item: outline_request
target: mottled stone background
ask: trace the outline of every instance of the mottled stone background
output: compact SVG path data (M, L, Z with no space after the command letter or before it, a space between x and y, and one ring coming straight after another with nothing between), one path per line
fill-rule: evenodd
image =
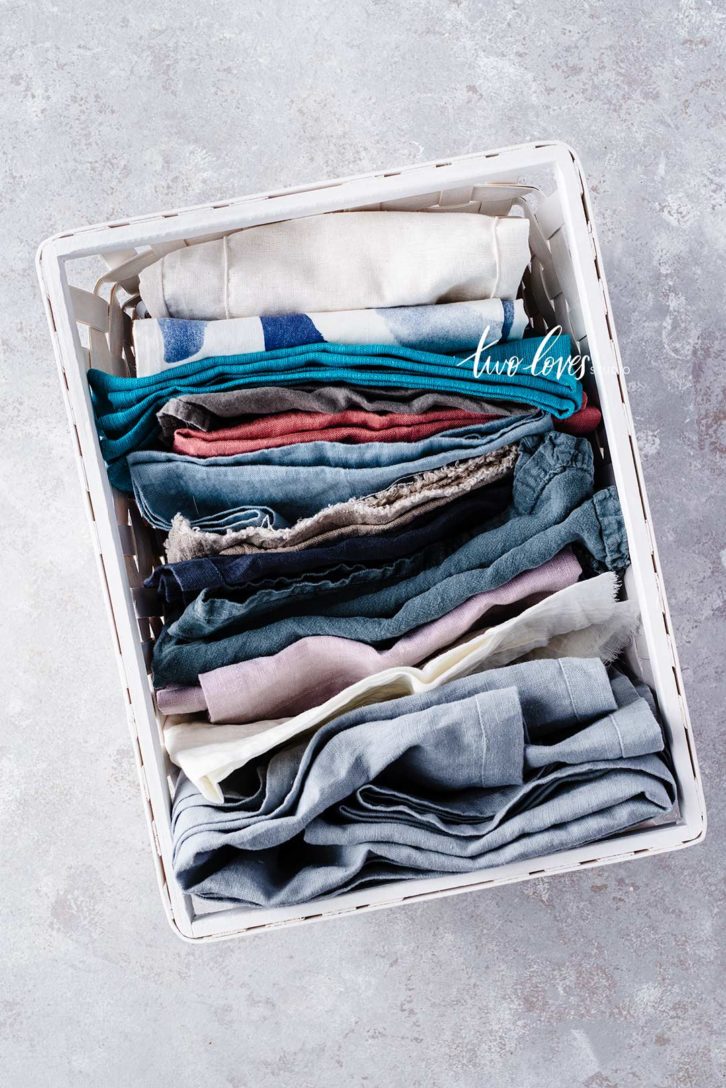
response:
M2 153L0 324L3 393L1 448L3 622L0 634L3 687L0 1013L4 1027L0 1079L9 1088L601 1088L713 1088L724 1083L724 640L726 338L724 334L724 6L716 3L567 2L338 0L177 3L6 2L0 4ZM33 265L35 246L48 234L77 225L320 178L548 137L571 141L589 174L668 590L710 809L710 832L705 846L673 855L213 946L190 947L175 939L163 918L153 873L112 649Z

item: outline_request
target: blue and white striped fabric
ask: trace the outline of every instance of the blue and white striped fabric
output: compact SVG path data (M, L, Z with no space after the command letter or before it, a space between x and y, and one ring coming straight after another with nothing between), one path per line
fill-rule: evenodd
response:
M320 343L395 345L441 352L475 349L483 336L485 344L521 339L528 323L522 300L487 299L479 301L372 309L237 318L207 321L166 318L137 319L133 326L137 376L159 373L171 366L212 357L235 355Z

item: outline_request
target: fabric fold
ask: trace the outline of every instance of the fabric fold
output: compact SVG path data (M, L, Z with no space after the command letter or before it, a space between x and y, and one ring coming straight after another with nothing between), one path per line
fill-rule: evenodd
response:
M180 395L169 400L157 411L156 416L162 437L171 444L176 430L214 431L252 418L294 411L310 413L332 414L350 410L382 414L421 415L427 412L456 410L495 416L521 414L521 406L499 401L490 402L474 396L434 391L421 393L398 388L380 389L341 385L295 386L268 386L262 385L232 390Z
M198 459L160 451L144 451L130 455L129 462L133 491L139 510L152 527L168 530L176 513L188 519L192 525L207 531L221 531L259 525L275 528L288 527L330 505L377 492L412 474L427 471L469 457L478 457L521 440L525 436L546 432L552 425L549 417L538 414L512 417L444 432L419 442L355 445L321 442L286 447L229 457Z
M529 260L528 219L445 212L364 211L331 213L254 226L223 237L175 249L140 273L140 293L150 315L157 318L218 319L266 315L403 306L493 298L514 299Z
M286 580L312 575L321 580L341 579L359 567L379 565L408 556L420 556L425 549L475 525L483 525L505 510L511 500L511 477L507 475L487 486L453 500L430 514L418 518L400 531L360 536L346 536L319 547L260 551L241 555L213 555L160 566L145 581L144 586L157 591L163 611L188 605L203 591L248 595L256 588L282 588Z
M293 586L263 590L239 601L202 591L177 619L163 629L153 648L154 686L195 683L199 674L222 666L277 652L306 635L339 635L375 645L396 638L451 611L477 593L502 585L526 570L540 565L575 543L593 570L623 570L628 563L627 538L614 487L592 496L593 454L587 441L551 431L546 436L523 439L514 475L512 505L493 525L436 546L415 560L398 560L384 574L381 584L366 590L359 579L347 589L345 575L322 595L318 586L300 579Z
M92 368L87 372L101 448L113 486L129 489L127 457L135 451L147 449L159 439L156 413L171 397L213 389L218 392L245 386L310 384L315 382L455 392L496 400L514 401L564 419L578 410L582 402L582 385L570 362L570 338L563 333L555 337L535 338L491 346L481 358L457 354L447 355L382 345L353 345L323 344L236 356L213 358L180 365L162 373L136 378L120 377Z
M219 784L235 770L266 753L295 740L351 708L428 691L459 677L503 666L523 658L540 657L549 659L564 656L563 650L575 657L592 658L593 666L581 666L576 673L568 673L566 697L560 699L578 715L584 715L592 689L591 671L604 660L612 659L629 644L638 624L638 608L632 601L617 601L618 584L615 575L608 573L564 588L518 614L437 654L422 666L398 665L364 678L320 703L290 718L217 725L203 719L168 717L164 725L164 742L170 757L209 800L221 800ZM216 709L224 715L225 702ZM214 688L210 686L207 694L211 699Z
M341 385L312 387L261 387L172 398L155 414L163 441L172 445L176 431L212 431L248 421L250 417L261 416L288 411L336 412L350 409L380 413L403 414L424 414L429 411L459 410L494 417L521 413L521 406L460 395L440 393L416 394L397 390L381 391L360 389ZM572 416L554 421L557 429L578 436L590 435L601 425L602 417L598 408L588 403L587 394L583 391L581 406Z
M524 573L497 589L478 594L439 619L416 629L382 650L348 638L327 636L311 636L300 639L278 653L226 666L200 676L198 686L162 688L156 695L158 707L163 713L179 715L206 710L212 722L245 722L298 714L322 703L345 688L368 676L400 665L415 665L463 637L475 625L509 608L530 605L578 580L582 568L572 553L566 551L538 568Z
M484 424L499 417L453 410L413 415L380 415L362 412L348 411L330 415L314 413L294 412L271 416L211 432L202 432L192 429L176 430L173 440L173 451L195 457L209 457L230 456L302 443L325 441L357 444L367 442L418 442L436 434L470 425Z
M274 316L257 316L212 320L190 320L165 317L135 320L132 327L137 376L154 373L182 363L215 356L235 355L322 342L353 344L391 344L443 352L475 348L482 339L487 343L520 339L529 324L522 299L509 301L491 298L466 302L387 308L377 308L311 313L285 313Z
M222 805L209 805L183 776L177 788L172 813L174 874L184 890L205 897L265 905L301 902L383 880L473 870L582 844L673 810L676 784L660 754L664 739L647 701L631 689L625 706L618 702L602 663L568 659L556 662L529 662L452 681L437 691L354 709L324 726L307 741L269 756L227 780ZM567 677L584 670L591 686L583 717L572 712L561 688ZM612 747L613 728L623 736L622 752Z
M517 445L510 445L478 457L452 463L433 470L414 473L380 491L328 506L288 528L256 526L222 532L205 532L195 527L180 514L174 516L165 545L168 562L175 563L204 556L253 554L279 550L291 551L324 547L353 536L362 541L367 536L399 532L421 518L430 516L447 505L507 476L513 471L518 452Z

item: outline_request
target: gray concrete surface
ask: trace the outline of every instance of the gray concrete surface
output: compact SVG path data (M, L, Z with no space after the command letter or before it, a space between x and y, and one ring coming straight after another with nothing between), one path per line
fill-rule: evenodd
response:
M313 0L306 4L256 2L103 4L38 2L0 7L2 160L2 428L2 684L1 1082L9 1088L287 1088L713 1088L724 1083L724 657L726 337L724 333L724 7L707 1L524 4L516 0L391 3L387 0ZM210 947L186 947L167 930L157 896L111 647L33 266L35 245L51 232L89 222L308 180L545 137L562 137L578 148L590 177L644 462L709 802L710 836L703 847L654 859Z

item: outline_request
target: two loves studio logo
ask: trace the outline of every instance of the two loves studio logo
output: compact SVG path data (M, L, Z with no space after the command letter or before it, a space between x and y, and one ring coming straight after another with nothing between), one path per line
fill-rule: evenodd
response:
M479 378L486 376L506 376L512 378L523 374L560 381L567 374L581 381L588 371L591 357L587 354L572 354L570 337L563 333L562 326L556 326L540 339L523 340L515 343L523 345L538 344L533 352L523 348L521 354L516 352L503 356L497 340L489 342L490 326L486 326L474 353L459 361L456 366L471 364L474 377ZM492 358L489 352L497 344L499 349L496 358Z

